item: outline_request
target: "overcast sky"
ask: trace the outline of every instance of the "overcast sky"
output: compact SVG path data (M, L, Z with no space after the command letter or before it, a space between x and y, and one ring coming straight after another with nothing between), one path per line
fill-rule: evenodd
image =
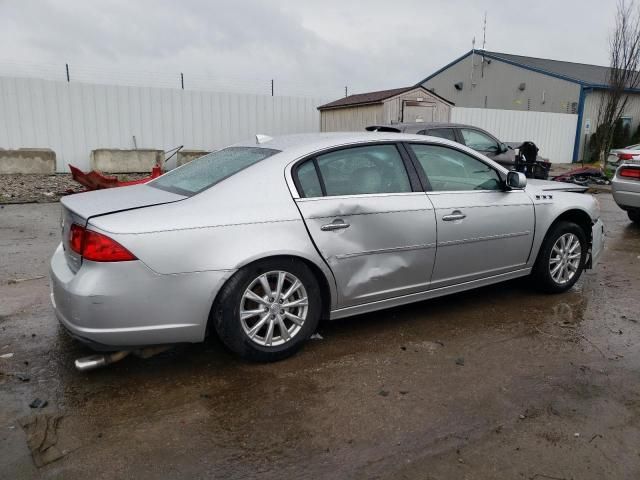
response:
M310 94L316 92L324 96L340 96L347 84L351 92L399 87L413 84L470 49L473 36L481 47L483 13L488 12L486 49L509 53L604 65L608 63L607 40L615 15L615 0L540 0L534 1L476 0L371 0L363 1L337 0L209 0L0 0L0 74L30 72L62 75L65 63L70 63L72 79L143 83L172 82L184 71L186 88L205 84L240 90L267 89L271 78L275 79L276 93Z

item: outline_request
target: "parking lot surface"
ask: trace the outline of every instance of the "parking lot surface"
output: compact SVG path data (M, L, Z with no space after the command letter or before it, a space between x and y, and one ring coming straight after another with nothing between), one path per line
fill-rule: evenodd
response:
M607 230L607 245L598 268L585 274L569 293L551 296L535 292L526 280L504 283L470 292L320 325L319 337L291 359L273 364L249 364L229 354L215 338L202 345L184 346L146 360L131 358L103 369L81 374L74 369L73 359L92 352L68 337L58 325L50 306L47 263L59 240L59 204L5 205L0 214L0 479L206 478L504 479L640 479L640 229L631 224L606 193L598 194ZM29 406L36 398L47 403L42 409Z

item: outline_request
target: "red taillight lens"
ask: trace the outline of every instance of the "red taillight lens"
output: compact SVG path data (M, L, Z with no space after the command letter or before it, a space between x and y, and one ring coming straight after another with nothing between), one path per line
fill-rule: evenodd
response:
M636 168L621 168L618 173L619 176L627 178L640 179L640 169Z
M634 156L633 154L623 153L618 153L617 155L620 160L631 160L635 157Z
M97 262L115 262L136 260L136 257L124 247L110 238L104 235L94 231L88 230L76 224L72 224L70 231L70 246L72 250L81 255L86 259Z
M78 254L82 255L82 248L83 240L85 229L77 224L72 224L70 231L70 237L69 244L71 249Z

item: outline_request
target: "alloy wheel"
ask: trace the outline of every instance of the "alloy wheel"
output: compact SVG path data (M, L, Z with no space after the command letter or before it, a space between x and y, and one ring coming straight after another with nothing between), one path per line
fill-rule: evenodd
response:
M552 278L557 284L565 284L571 280L576 274L580 265L582 253L580 241L578 237L572 233L565 233L557 239L552 249L549 261L549 271Z
M239 313L241 325L245 333L251 341L261 346L269 347L281 345L290 341L299 333L307 317L308 309L308 297L306 289L300 280L294 275L285 271L270 271L260 275L251 282L245 291L241 299Z

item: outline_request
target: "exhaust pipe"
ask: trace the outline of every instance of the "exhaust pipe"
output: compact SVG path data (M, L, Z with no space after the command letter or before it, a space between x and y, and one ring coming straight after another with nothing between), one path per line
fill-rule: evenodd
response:
M131 353L131 351L119 351L114 353L102 354L97 354L84 357L75 360L75 366L78 371L90 371L119 361L123 359Z
M165 351L173 347L172 345L165 345L163 346L151 347L135 350L125 350L103 354L96 354L74 360L76 369L83 372L92 370L114 363L118 362L125 358L130 354L133 354L140 358L145 359Z

